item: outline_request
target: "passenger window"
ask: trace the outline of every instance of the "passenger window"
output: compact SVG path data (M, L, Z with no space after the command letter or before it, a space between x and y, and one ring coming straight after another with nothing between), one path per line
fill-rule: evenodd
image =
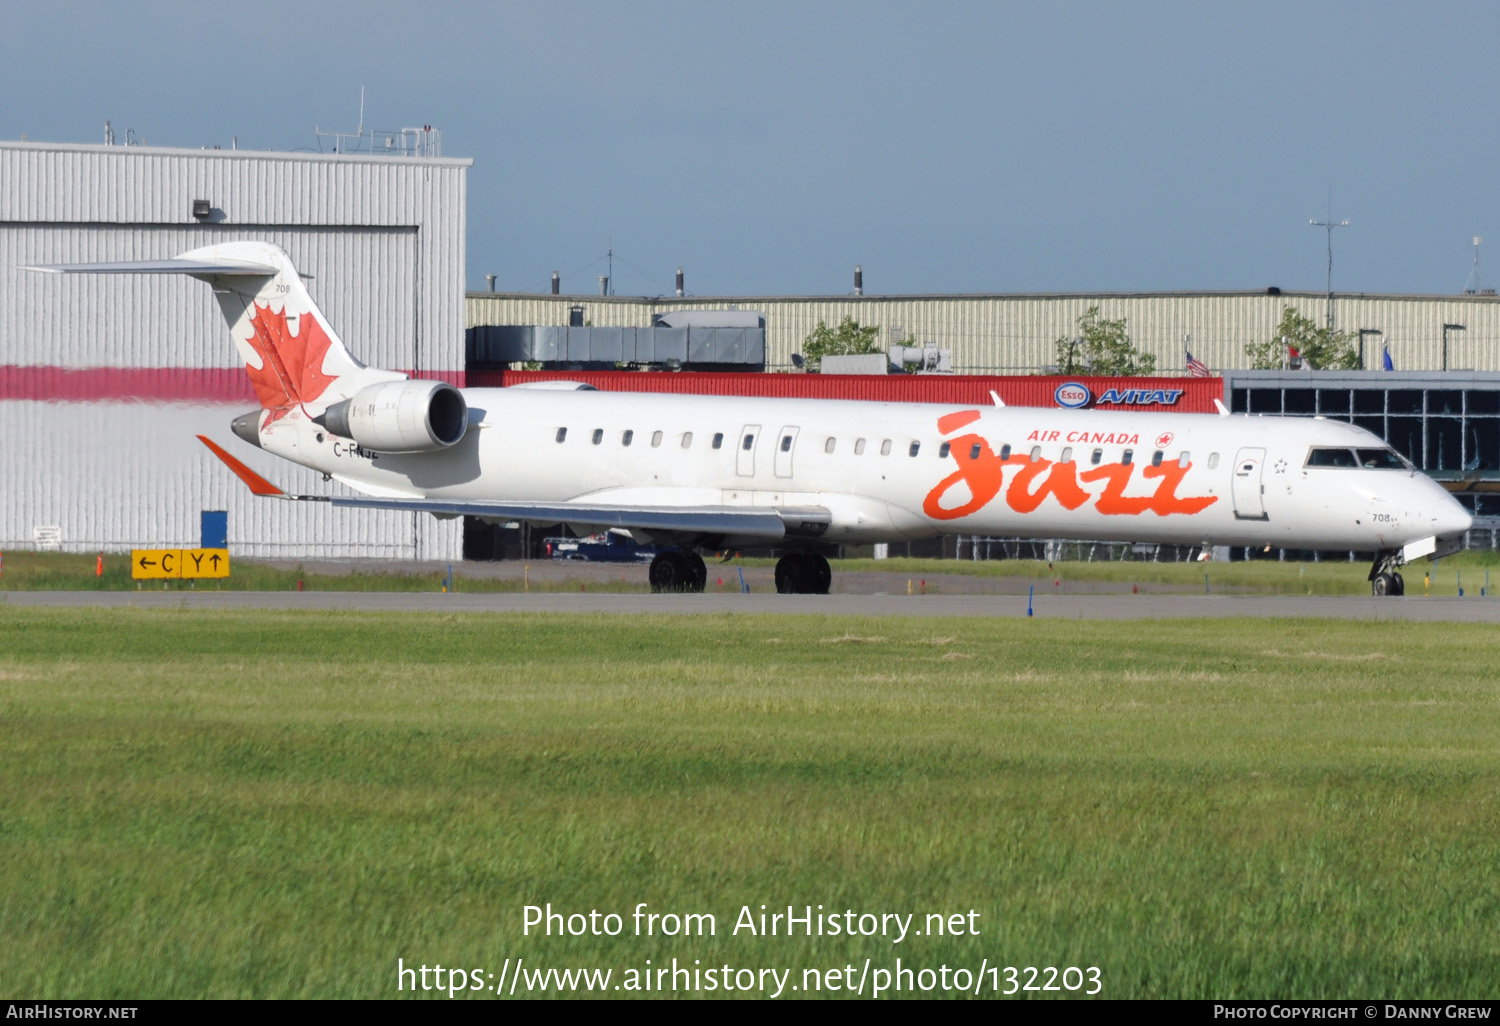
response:
M1178 462L1179 466L1183 468L1189 468L1191 461L1189 451L1185 451L1180 454Z
M568 428L564 427L560 427L557 431L556 436L556 441L559 445L565 442Z
M1162 463L1164 454L1162 450L1155 450L1151 458L1151 465L1154 467L1160 467Z
M1127 466L1131 464L1133 459L1133 450L1126 449L1123 454L1121 463Z
M882 441L881 449L880 451L882 456L890 456L892 449L892 441L888 439Z
M914 441L910 443L909 452L909 457L915 457L918 455L920 448L920 441Z
M854 455L861 455L864 453L866 445L866 439L860 438L856 440L854 447Z
M689 431L683 433L681 441L681 447L688 450L691 446L693 441L693 433Z
M754 443L754 434L747 434L743 436L742 449L749 452L753 447Z
M628 447L632 444L633 438L633 430L628 429L623 432L621 442L623 447Z
M792 435L786 435L781 438L780 448L782 452L789 452L791 448L793 440ZM745 448L749 448L748 444Z
M830 454L834 453L836 446L836 439L833 437L829 437L825 443L825 453Z
M722 446L724 436L722 433L715 433L712 440L711 445L712 449L719 450Z
M597 445L601 444L603 436L603 429L594 429L592 436L592 444Z
M1041 457L1041 446L1034 446L1030 451L1029 456L1030 462L1034 463L1040 461Z
M663 431L658 430L653 433L651 440L651 445L653 448L660 447L663 439Z
M1059 462L1066 463L1072 462L1073 452L1072 447L1065 447L1062 452Z
M1208 459L1207 464L1208 469L1216 469L1219 463L1219 455L1217 452L1213 452Z
M974 443L971 447L969 458L972 461L977 461L980 457L982 447L980 443Z
M1006 444L1001 446L1000 455L1000 459L1003 461L1007 460L1011 457L1012 447L1008 444Z
M1099 465L1102 459L1102 449L1095 448L1092 453L1090 460L1091 465Z
M944 441L941 445L938 454L940 458L945 458L949 455L951 447L949 442Z

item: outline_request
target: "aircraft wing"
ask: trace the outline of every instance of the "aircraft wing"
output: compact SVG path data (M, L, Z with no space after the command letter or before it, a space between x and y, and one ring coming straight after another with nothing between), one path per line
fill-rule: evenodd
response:
M332 506L424 512L440 516L472 516L495 520L515 520L541 524L561 523L587 525L596 529L625 529L678 539L718 537L775 541L790 537L817 537L831 525L831 512L821 507L655 506L621 506L580 503L534 503L530 502L335 496L326 498Z
M562 502L467 500L372 496L326 496L289 494L260 476L207 437L198 438L257 495L296 501L326 502L335 507L380 509L428 513L444 517L471 516L494 520L519 520L541 525L562 523L600 529L614 528L641 532L662 540L685 544L717 544L726 539L773 542L788 538L817 538L831 526L832 514L826 507L636 506Z

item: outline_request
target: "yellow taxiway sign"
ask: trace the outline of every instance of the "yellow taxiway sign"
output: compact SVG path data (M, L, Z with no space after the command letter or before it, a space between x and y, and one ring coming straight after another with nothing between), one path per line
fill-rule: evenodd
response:
M132 550L131 561L132 577L136 579L189 578L224 578L229 576L230 567L227 549L156 549L150 550Z

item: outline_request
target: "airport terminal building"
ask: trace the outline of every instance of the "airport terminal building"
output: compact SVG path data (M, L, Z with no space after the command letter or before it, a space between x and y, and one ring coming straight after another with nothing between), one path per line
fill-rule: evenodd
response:
M23 270L26 264L161 259L212 243L248 238L270 241L290 253L312 295L353 353L371 365L460 380L463 371L466 159L0 142L0 440L0 550L38 546L78 552L198 545L202 510L228 510L231 553L266 558L340 557L455 558L461 549L458 525L410 513L345 511L254 499L194 437L205 434L290 491L339 491L343 486L245 445L230 434L230 420L258 404L208 285L177 275L48 275Z

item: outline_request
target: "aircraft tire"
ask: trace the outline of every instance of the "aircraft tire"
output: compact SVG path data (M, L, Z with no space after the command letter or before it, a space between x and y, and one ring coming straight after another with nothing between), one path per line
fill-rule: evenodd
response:
M775 580L777 592L781 594L800 594L806 591L807 580L810 575L803 553L791 553L778 560L775 570Z
M690 573L690 585L687 590L696 593L701 593L705 590L708 573L707 568L702 558L695 552L685 552L683 555L688 565Z
M830 589L832 573L831 568L826 558L818 554L810 554L807 558L812 574L810 593L824 595L828 594Z
M682 592L691 589L693 574L688 560L682 553L674 551L659 552L650 565L648 577L653 593Z
M1372 580L1372 595L1376 597L1383 597L1397 594L1394 575L1387 573L1380 573Z
M1393 580L1394 586L1390 593L1393 596L1404 596L1404 577L1398 572L1391 574Z

